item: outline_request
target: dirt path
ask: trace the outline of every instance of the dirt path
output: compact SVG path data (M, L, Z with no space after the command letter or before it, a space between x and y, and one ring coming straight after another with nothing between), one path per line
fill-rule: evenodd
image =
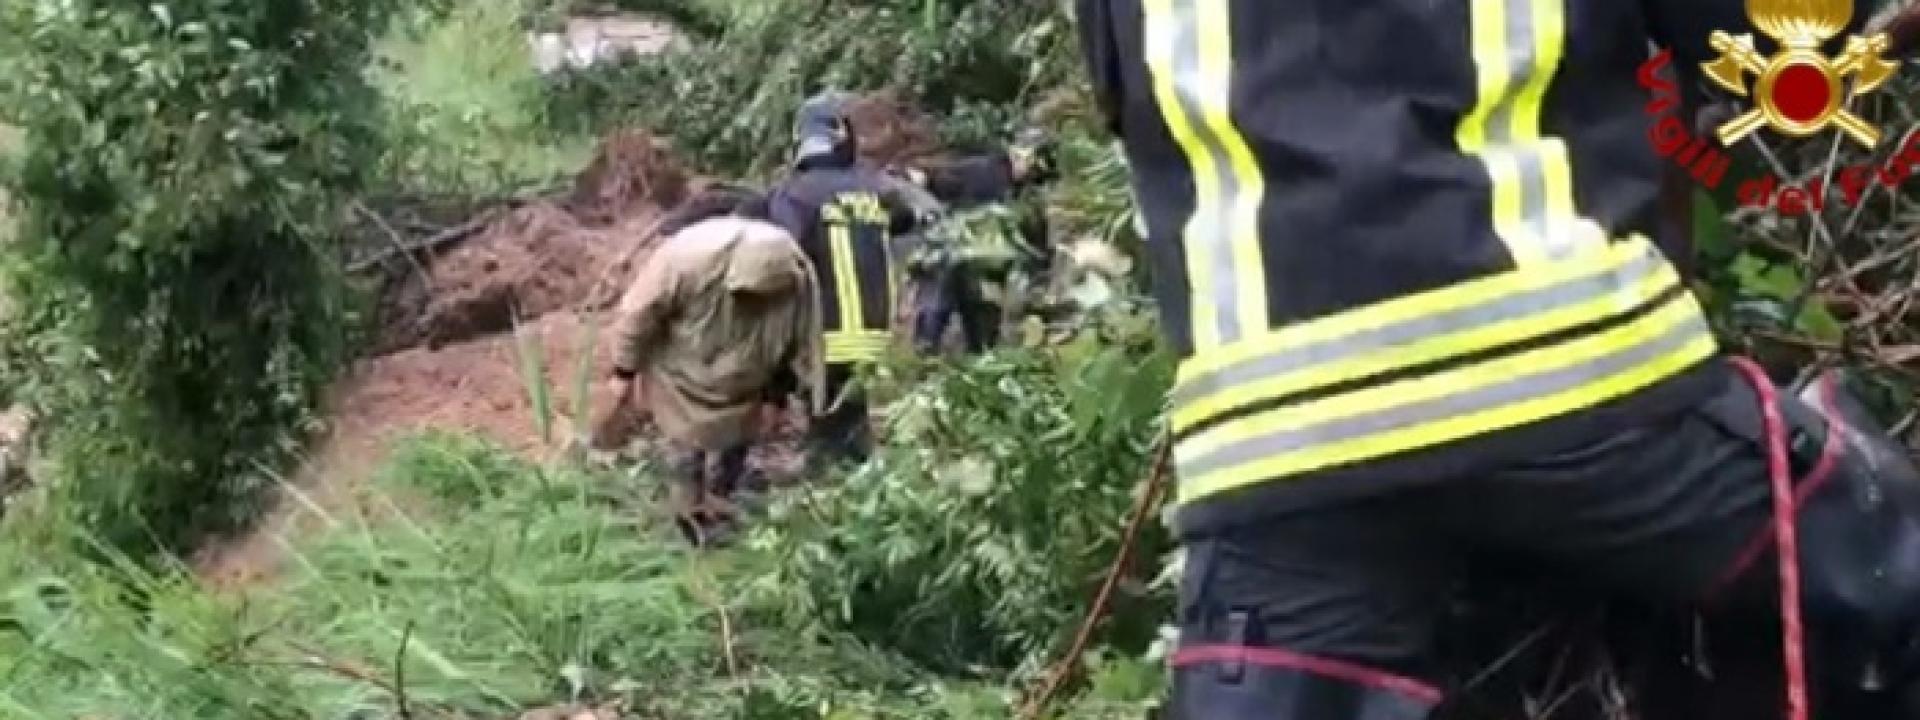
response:
M600 305L615 294L657 239L649 233L662 211L682 200L689 184L684 170L646 133L626 132L606 139L598 159L577 179L575 191L565 201L535 202L506 212L471 239L428 260L422 273L409 271L383 291L378 337L372 357L357 362L329 395L325 408L328 431L287 484L312 505L286 497L254 533L204 548L192 563L204 580L217 587L241 587L273 573L283 556L282 539L316 527L320 513L361 511L362 489L397 441L428 429L476 434L536 460L551 458L574 435L577 379L585 361L589 379L604 378L610 351L595 339ZM523 364L526 353L538 356L549 403L550 434L545 438Z

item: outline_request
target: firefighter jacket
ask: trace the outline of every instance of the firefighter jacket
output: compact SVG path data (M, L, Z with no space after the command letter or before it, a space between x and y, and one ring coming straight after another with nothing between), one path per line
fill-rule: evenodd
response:
M815 268L821 290L826 363L835 364L875 361L885 352L891 340L892 321L898 307L898 282L891 256L893 234L911 231L916 225L916 215L880 175L858 166L819 164L806 166L770 191L768 211L772 221L792 233Z
M1183 357L1171 403L1179 524L1188 532L1480 470L1592 442L1704 397L1717 347L1701 309L1658 244L1655 204L1662 166L1648 137L1647 97L1635 78L1655 42L1669 45L1683 69L1711 59L1710 31L1751 32L1741 0L1080 0L1078 25L1098 101L1129 162L1166 334Z

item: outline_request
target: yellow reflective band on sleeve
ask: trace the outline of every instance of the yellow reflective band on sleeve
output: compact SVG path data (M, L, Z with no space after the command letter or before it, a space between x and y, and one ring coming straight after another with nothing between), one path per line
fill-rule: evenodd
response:
M865 362L877 360L885 354L892 340L892 335L886 331L842 331L828 332L824 334L824 360L828 363Z
M1477 104L1462 118L1455 137L1462 151L1477 158L1486 167L1490 183L1493 231L1507 247L1517 267L1530 267L1563 258L1606 240L1602 234L1585 231L1574 204L1569 152L1561 139L1542 134L1541 121L1543 102L1563 54L1565 34L1564 0L1471 0L1471 43L1477 78Z
M1557 416L1602 403L1664 379L1710 356L1717 347L1699 306L1652 243L1639 237L1527 272L1516 271L1357 310L1277 332L1263 344L1269 354L1245 354L1197 373L1185 369L1173 397L1182 502L1246 485L1426 447ZM1413 371L1423 363L1485 354L1517 343L1524 348L1427 372ZM1337 385L1397 370L1408 374L1342 390Z
M1183 228L1182 239L1187 267L1194 346L1200 349L1233 343L1268 329L1267 294L1258 215L1265 185L1259 167L1231 118L1232 38L1229 0L1144 0L1146 44L1155 100L1167 127L1188 160L1194 183L1194 210Z

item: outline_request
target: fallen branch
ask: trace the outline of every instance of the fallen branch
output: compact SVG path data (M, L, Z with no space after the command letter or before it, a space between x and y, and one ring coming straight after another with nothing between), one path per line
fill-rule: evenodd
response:
M348 265L347 270L351 273L359 273L383 264L395 255L405 255L411 261L418 262L413 258L414 253L433 250L443 245L463 240L492 223L502 212L502 208L497 207L482 212L466 222L449 228L423 240L410 243L398 243L393 247L369 257Z
M407 244L398 232L381 216L365 206L362 202L356 199L352 203L352 208L380 228L391 244L394 250L405 257L430 294L434 292L434 287L430 276L423 265L413 253L407 249Z
M403 693L396 685L376 675L372 672L347 663L331 660L310 648L304 647L296 643L288 643L307 657L294 661L279 663L270 662L263 664L286 665L325 672L342 678L359 682L375 687L397 699L401 697Z
M1171 441L1164 433L1158 442L1144 490L1130 514L1120 546L1090 607L1066 653L1057 660L1041 688L1023 707L1018 716L1024 720L1037 720L1047 704L1079 665L1079 658L1083 654L1097 624L1104 616L1120 577L1129 563L1139 532L1157 504L1164 489L1170 457Z

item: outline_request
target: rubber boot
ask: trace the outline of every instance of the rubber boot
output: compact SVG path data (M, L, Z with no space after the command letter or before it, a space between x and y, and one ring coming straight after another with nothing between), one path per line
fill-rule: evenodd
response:
M1795 474L1801 584L1812 715L1819 720L1920 720L1920 566L1920 474L1906 449L1894 442L1832 372L1818 378L1796 397L1781 397L1780 410L1787 424ZM1778 617L1778 583L1771 520L1765 530L1768 546L1723 593L1724 608L1745 615L1759 612Z
M1821 376L1800 395L1803 402L1818 411L1831 435L1821 432L1822 448L1832 467L1825 487L1803 490L1806 500L1800 513L1802 590L1813 647L1809 654L1812 662L1829 664L1813 671L1823 681L1813 694L1825 697L1826 718L1870 717L1897 720L1920 720L1920 651L1915 636L1920 630L1920 473L1908 450L1891 439L1833 372Z

